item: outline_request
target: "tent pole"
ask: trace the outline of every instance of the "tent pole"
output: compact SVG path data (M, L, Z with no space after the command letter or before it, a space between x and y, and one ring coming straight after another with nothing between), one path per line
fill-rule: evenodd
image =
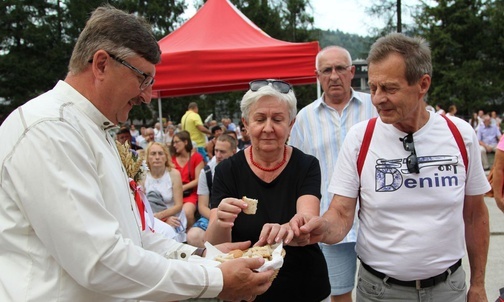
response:
M160 94L158 97L158 104L159 116L160 130L162 134L161 137L164 137L162 116L161 99Z

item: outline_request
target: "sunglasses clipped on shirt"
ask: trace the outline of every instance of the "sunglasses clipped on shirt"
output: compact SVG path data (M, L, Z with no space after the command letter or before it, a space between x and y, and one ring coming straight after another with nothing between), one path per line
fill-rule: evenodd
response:
M272 87L279 92L285 94L289 93L290 90L292 90L292 86L288 83L280 80L254 80L249 83L250 89L251 91L255 92L259 90L261 88L268 85Z
M407 169L410 173L414 173L418 174L420 171L418 160L414 146L413 135L414 134L410 133L404 137L399 139L402 141L404 150L405 150L412 153L407 157L406 162Z

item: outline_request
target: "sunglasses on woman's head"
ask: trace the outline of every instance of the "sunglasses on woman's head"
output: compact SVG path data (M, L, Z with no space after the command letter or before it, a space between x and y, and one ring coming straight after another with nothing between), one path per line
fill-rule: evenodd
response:
M249 83L250 89L251 91L255 92L259 90L261 88L269 85L279 92L286 94L287 93L291 90L292 90L292 86L288 83L280 80L254 80Z

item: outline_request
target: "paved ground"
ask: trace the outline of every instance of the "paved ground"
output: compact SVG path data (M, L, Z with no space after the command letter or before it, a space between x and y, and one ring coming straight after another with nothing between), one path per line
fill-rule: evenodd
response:
M487 264L486 273L486 289L489 302L494 302L499 295L499 289L504 287L504 213L497 207L494 198L484 198L489 211L490 221L490 244ZM464 260L463 264L468 272L468 267L467 256Z

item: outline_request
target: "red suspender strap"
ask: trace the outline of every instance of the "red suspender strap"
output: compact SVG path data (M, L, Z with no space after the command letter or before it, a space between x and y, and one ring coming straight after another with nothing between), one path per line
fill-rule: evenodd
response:
M366 128L363 140L357 161L357 167L359 178L360 178L362 170L368 151L373 133L376 123L377 117L374 117L369 120Z
M467 174L468 164L468 158L467 151L465 147L465 144L461 135L460 132L456 126L449 118L444 115L441 115L446 121L450 130L456 141L461 153L465 167L466 172Z

